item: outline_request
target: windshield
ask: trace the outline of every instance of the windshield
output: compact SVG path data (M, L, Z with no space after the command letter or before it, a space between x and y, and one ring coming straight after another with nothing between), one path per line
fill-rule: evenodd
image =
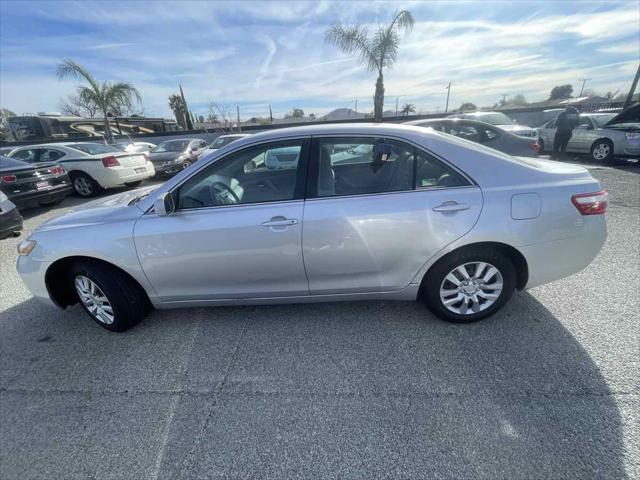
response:
M469 118L474 118L481 121L494 125L509 125L514 123L509 117L502 113L497 112L495 113L491 113L469 116Z
M176 140L170 141L163 142L153 149L150 151L154 153L165 152L180 152L185 150L189 144L189 140Z
M604 127L608 122L614 118L617 114L612 113L612 114L601 115L593 116L591 118L596 124L599 127Z
M81 151L90 155L94 155L107 154L117 152L119 152L119 150L110 146L97 143L84 143L80 144L66 145L69 147Z

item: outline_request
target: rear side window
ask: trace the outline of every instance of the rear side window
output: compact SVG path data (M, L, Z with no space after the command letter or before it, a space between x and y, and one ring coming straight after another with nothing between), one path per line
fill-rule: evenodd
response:
M416 184L418 188L430 188L457 187L468 186L469 182L461 175L432 156L426 153L416 149Z
M322 138L315 141L314 154L317 162L316 195L322 197L379 193L409 190L413 189L414 148L401 142L379 138L341 137L343 138Z

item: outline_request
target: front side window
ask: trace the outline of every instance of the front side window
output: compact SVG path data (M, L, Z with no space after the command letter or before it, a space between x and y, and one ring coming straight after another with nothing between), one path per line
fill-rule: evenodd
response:
M10 156L13 158L19 159L19 160L30 163L37 162L38 154L39 151L36 149L24 149L26 150L21 150L14 153Z
M177 191L177 204L179 209L186 209L292 200L297 197L297 186L303 183L304 172L300 172L306 144L305 140L289 141L265 144L241 150L216 161L212 165L185 182Z
M357 138L341 138L319 139L314 147L318 170L316 195L320 197L366 194L409 190L413 188L413 172L414 150L411 146L392 140L373 138Z

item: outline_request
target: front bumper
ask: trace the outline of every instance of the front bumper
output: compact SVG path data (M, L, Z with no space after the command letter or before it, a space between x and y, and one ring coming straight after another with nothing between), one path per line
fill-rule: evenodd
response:
M186 159L181 158L176 160L154 163L156 175L168 175L177 173L183 170Z
M18 256L16 268L23 282L36 299L51 306L60 307L51 300L45 281L45 274L52 262L44 262L35 260L29 256Z
M0 214L0 240L11 236L18 235L23 228L23 219L19 212L15 207L10 210Z

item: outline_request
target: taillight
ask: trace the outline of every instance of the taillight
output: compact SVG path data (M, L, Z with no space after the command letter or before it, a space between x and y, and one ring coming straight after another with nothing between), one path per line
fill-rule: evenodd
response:
M537 141L529 144L529 147L534 151L538 153L539 153L540 150L540 146L538 142Z
M119 166L120 164L117 158L113 156L110 156L102 158L102 162L104 167L112 167Z
M67 173L66 172L63 167L59 166L54 166L49 169L49 173L52 174L57 175L61 175L65 173Z
M149 157L148 153L144 152L143 155L145 159L145 161L149 161Z
M4 183L12 183L16 181L17 177L14 175L5 175L1 177L0 178Z
M579 194L572 196L571 200L574 205L582 215L596 215L603 214L606 212L608 197L608 193L604 190L593 193Z

